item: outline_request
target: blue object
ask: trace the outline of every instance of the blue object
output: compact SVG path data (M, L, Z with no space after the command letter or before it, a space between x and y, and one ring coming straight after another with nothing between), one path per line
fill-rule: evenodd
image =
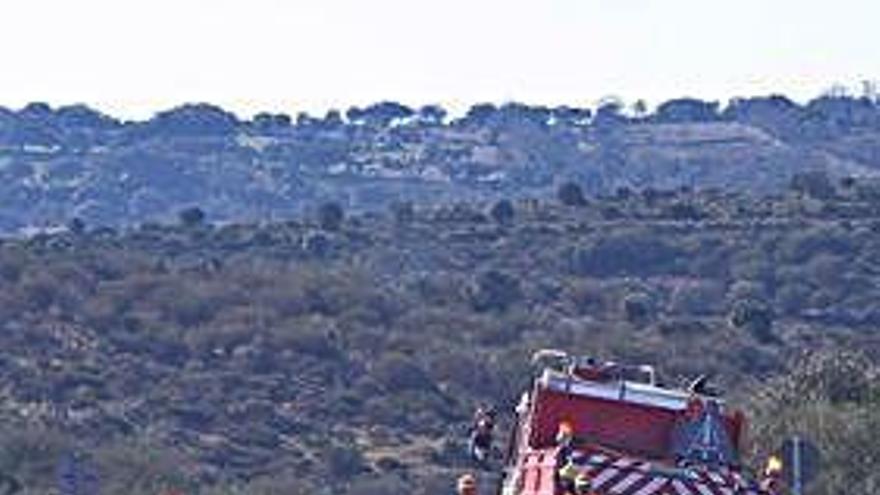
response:
M673 440L673 447L676 458L680 464L698 464L713 468L738 464L737 452L734 448L722 419L718 402L713 400L706 400L702 411L699 417L693 420L684 422L676 429Z
M99 479L97 470L91 458L87 454L73 451L62 456L58 463L57 470L57 484L60 495L99 495Z

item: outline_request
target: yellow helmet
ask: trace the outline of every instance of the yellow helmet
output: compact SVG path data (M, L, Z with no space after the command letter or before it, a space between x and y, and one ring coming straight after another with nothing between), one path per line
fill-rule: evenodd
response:
M564 420L559 424L558 433L563 434L569 435L574 433L574 427L572 423L568 420Z
M774 455L769 457L765 470L765 476L771 476L776 475L782 472L783 466L783 462L778 456Z

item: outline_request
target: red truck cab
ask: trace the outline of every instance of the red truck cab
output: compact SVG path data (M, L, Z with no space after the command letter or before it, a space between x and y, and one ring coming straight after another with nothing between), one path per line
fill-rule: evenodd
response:
M737 411L729 411L722 400L691 391L666 388L656 385L653 368L646 366L629 366L565 357L562 367L547 367L536 377L530 390L524 394L517 409L517 424L510 444L502 491L502 495L555 495L564 493L564 485L559 478L562 465L571 462L583 477L588 477L592 495L770 495L745 475L739 460L739 453L746 426L744 416ZM558 444L557 434L562 423L574 430L573 444L563 448Z

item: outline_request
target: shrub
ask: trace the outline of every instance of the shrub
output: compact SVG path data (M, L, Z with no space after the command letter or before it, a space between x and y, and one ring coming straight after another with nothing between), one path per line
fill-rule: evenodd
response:
M507 225L511 223L515 216L515 209L513 203L507 199L501 199L493 204L490 210L490 215L498 224Z
M835 187L828 173L824 171L809 171L797 173L791 178L790 188L794 191L804 194L817 199L831 199L835 194Z
M588 280L574 280L565 290L565 296L570 302L575 313L579 315L592 314L600 314L605 311L606 299L605 292L600 285Z
M318 329L308 328L291 329L285 331L282 338L277 343L284 348L290 348L297 352L324 359L335 359L339 357L340 352L332 338L324 331Z
M776 449L785 439L797 434L816 444L822 455L822 466L817 479L809 488L811 493L871 495L880 484L880 475L876 468L880 453L880 448L876 440L876 432L880 430L880 416L876 413L880 400L876 366L862 354L847 350L825 350L812 352L796 362L789 373L771 380L753 392L750 407L752 437L761 441L750 444L748 452L755 465L762 462L771 450Z
M737 328L743 328L750 332L759 342L766 344L777 344L781 342L779 338L773 331L773 326L774 316L772 308L764 303L750 299L746 299L735 302L731 311L729 319L731 324Z
M309 254L319 258L324 258L331 254L333 249L332 241L326 234L319 232L313 232L306 236L303 241L303 249Z
M53 483L55 476L56 462L64 453L68 451L72 443L70 438L58 431L48 428L29 425L16 425L6 424L0 431L0 443L3 447L0 451L0 472L13 477L26 487L30 489L39 487L48 488L47 484Z
M395 221L399 223L408 223L415 220L416 214L414 204L410 201L396 201L391 204L390 209Z
M474 309L478 311L485 311L492 310L503 311L522 297L519 281L508 273L496 270L489 270L477 276L472 285L470 293L471 303Z
M636 292L625 295L622 301L622 308L625 319L631 323L641 324L654 318L655 306L654 302L650 296L643 292Z
M361 452L354 446L332 446L325 451L323 456L325 467L333 479L340 479L345 480L353 478L363 473L367 468L366 463Z
M562 204L568 206L583 206L587 203L582 190L578 184L571 182L565 182L559 186L557 193L557 197Z
M714 281L700 281L691 283L685 283L677 285L671 295L669 306L670 311L675 314L705 316L721 313L723 314L725 293L723 285Z
M341 204L334 202L327 202L319 206L317 215L318 217L318 222L322 229L330 231L338 231L345 219L345 212Z
M578 274L604 277L614 275L645 275L675 271L679 262L683 260L683 251L676 245L645 231L631 230L607 235L600 238L591 246L573 251L571 255L571 268Z
M206 218L204 211L198 207L192 207L181 210L178 216L181 225L188 227L195 227L203 224Z
M414 359L401 354L391 353L380 357L374 364L370 374L389 391L420 390L430 390L434 388L434 384L425 372Z

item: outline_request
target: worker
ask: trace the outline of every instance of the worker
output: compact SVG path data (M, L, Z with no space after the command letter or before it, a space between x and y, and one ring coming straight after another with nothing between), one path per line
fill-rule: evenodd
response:
M574 452L575 444L575 439L574 428L571 422L567 421L562 421L559 425L555 439L556 444L559 449L559 465L565 465Z
M465 474L458 478L457 485L457 495L477 495L477 486L475 476L469 473Z
M579 470L572 460L568 460L557 472L557 481L559 488L559 492L568 495L574 495L576 488L576 480L579 474Z
M469 451L472 458L478 462L483 463L488 460L491 452L494 437L495 415L495 411L490 407L481 407L476 410L470 433L469 446Z
M783 464L782 460L777 455L771 455L768 460L764 472L764 476L760 484L761 489L773 493L778 492L782 484Z

